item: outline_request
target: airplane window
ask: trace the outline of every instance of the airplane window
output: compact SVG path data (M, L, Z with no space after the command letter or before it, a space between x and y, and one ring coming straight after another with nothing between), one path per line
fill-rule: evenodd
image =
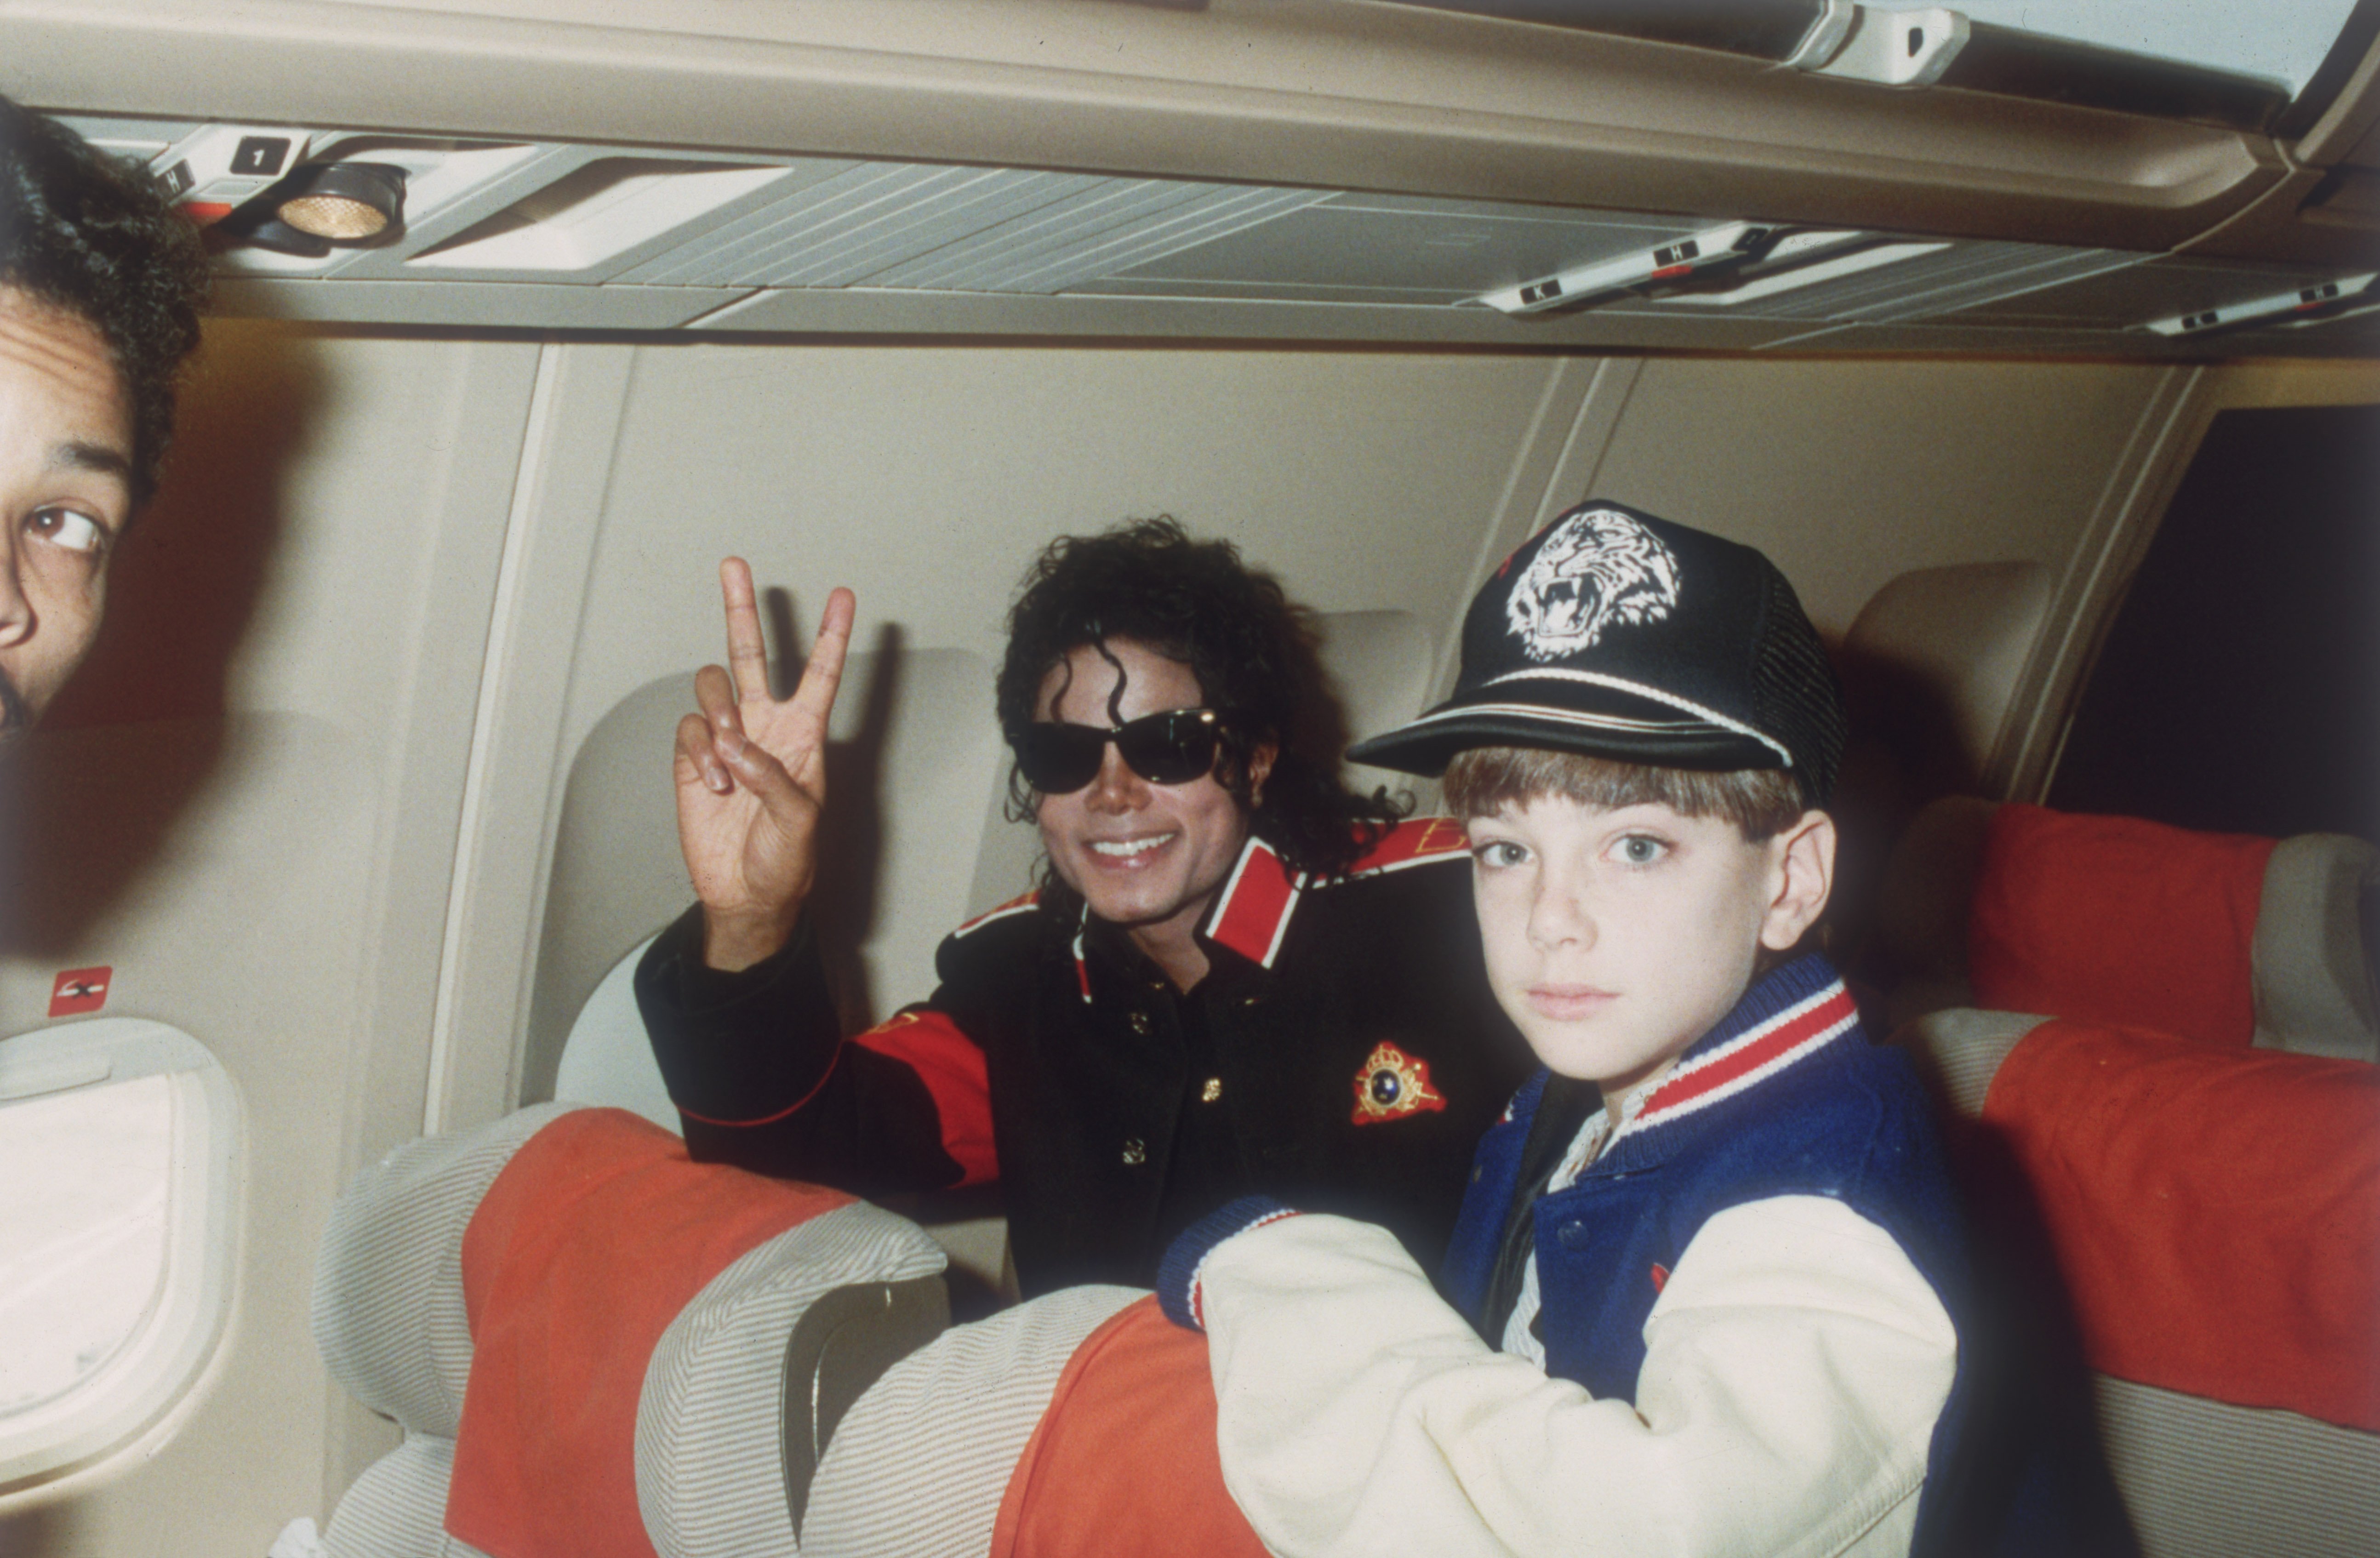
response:
M144 1019L98 1018L0 1040L0 1487L26 1484L89 1462L116 1448L152 1423L191 1386L221 1333L229 1301L239 1129L237 1100L227 1075L190 1036Z
M2117 615L2083 692L2047 797L2060 809L2132 814L2189 828L2273 835L2337 831L2380 842L2380 629L2371 607L2373 581L2380 577L2380 530L2372 524L2375 490L2371 451L2380 445L2380 408L2233 408L2217 417L2192 460Z
M0 1415L16 1417L62 1396L119 1357L153 1303L164 1275L173 1102L165 1079L153 1076L121 1084L81 1089L18 1102L0 1117L0 1333L16 1339L0 1362Z

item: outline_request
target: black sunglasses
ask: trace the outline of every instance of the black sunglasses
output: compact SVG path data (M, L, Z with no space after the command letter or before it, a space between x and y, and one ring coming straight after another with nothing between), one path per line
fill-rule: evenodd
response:
M1067 795L1088 785L1099 772L1106 745L1112 740L1125 764L1145 781L1170 785L1195 780L1212 772L1220 729L1229 717L1224 712L1209 709L1187 709L1148 714L1113 728L1054 722L1033 722L1009 735L1019 770L1031 788L1044 795Z

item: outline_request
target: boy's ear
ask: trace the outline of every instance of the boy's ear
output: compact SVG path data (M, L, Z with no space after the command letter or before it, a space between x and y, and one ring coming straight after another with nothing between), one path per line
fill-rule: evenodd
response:
M1771 841L1771 894L1759 934L1762 946L1782 952L1793 946L1823 912L1830 896L1837 842L1835 823L1828 813L1811 809Z

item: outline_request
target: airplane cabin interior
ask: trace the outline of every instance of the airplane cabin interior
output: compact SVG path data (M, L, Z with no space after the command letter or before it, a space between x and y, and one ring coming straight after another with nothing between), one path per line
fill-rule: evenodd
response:
M98 647L38 729L0 750L0 1554L261 1558L303 1516L342 1558L466 1552L427 1515L334 1518L360 1478L431 1432L327 1368L343 1190L416 1138L525 1130L575 1101L676 1125L628 984L640 951L692 901L673 822L671 745L698 667L721 658L718 560L749 558L783 688L833 586L856 591L859 615L827 754L834 818L813 900L835 1006L856 1032L927 990L943 935L1034 885L1038 838L1004 810L1011 762L989 700L1020 573L1049 539L1160 514L1237 546L1309 611L1351 740L1408 721L1453 686L1465 604L1512 549L1578 503L1602 498L1759 547L1790 578L1835 661L1852 712L1834 945L1968 1115L2045 1016L2159 1028L2138 1011L1997 1003L1981 927L2072 887L2080 842L2044 834L2039 878L1985 888L2016 818L2130 817L2199 840L2276 839L2234 917L2236 1035L2192 1033L2211 1005L2144 974L2143 1002L2178 1033L2318 1070L2321 1088L2374 1097L2380 811L2380 4L2331 0L2249 7L1747 0L1695 5L1362 0L0 0L0 91L150 170L208 233L213 288L160 493L125 537ZM2307 1273L2380 1190L2369 1161L2272 1187L2273 1284L2363 1308L2360 1353L2321 1332L2233 1336L2221 1359L2168 1370L2106 1316L2158 1309L2155 1279L2073 1276L2103 1446L2143 1552L2156 1558L2374 1552L2380 1510L2380 1270ZM898 1246L898 1281L947 1259L961 1319L1014 1296L996 1197L914 1207L941 1248ZM775 1552L839 1507L824 1474L767 1493L778 1547L643 1491L653 1552ZM2262 1082L2225 1087L2220 1153L2325 1137ZM2086 902L2154 943L2215 900L2186 886L2171 903ZM2103 1195L2156 1226L2174 1145ZM2304 1395L2226 1393L2273 1348L2299 1349ZM1436 804L1434 785L1354 767L1350 778ZM370 1263L382 1312L430 1300Z

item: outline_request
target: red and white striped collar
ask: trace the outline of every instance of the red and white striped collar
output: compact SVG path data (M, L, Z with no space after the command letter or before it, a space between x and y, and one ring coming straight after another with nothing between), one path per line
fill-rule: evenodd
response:
M1201 929L1208 940L1226 947L1269 969L1281 946L1297 903L1313 885L1306 873L1293 871L1269 845L1251 834ZM1461 824L1449 817L1411 819L1391 828L1349 869L1350 878L1376 875L1465 857L1468 846Z
M1656 1089L1623 1133L1633 1137L1699 1112L1748 1090L1857 1029L1857 1008L1844 982L1822 963L1815 964L1827 976L1825 984L1730 1036L1725 1023L1696 1044ZM1791 965L1771 977L1779 978L1802 971Z

